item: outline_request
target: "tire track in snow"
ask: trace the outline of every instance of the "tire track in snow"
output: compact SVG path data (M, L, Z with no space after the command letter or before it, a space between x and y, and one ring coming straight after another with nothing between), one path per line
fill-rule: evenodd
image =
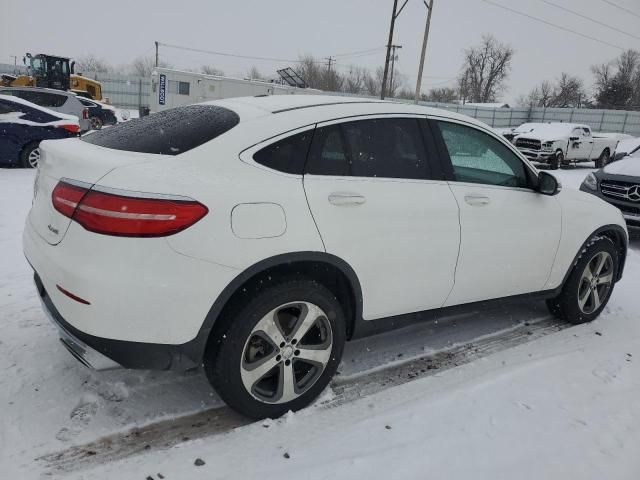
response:
M316 408L333 408L374 393L465 364L500 351L518 346L569 327L569 324L547 317L531 323L520 324L515 327L484 336L467 343L436 352L405 359L347 376L337 376L331 384L335 396L330 400L316 404ZM166 449L187 441L228 432L238 427L250 424L252 420L244 418L225 406L165 420L104 437L92 442L38 457L36 461L42 464L47 472L51 474L80 470L101 463L114 461L152 450Z

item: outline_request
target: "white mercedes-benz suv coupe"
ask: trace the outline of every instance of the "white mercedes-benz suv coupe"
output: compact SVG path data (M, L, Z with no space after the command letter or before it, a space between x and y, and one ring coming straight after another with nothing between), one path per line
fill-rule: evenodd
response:
M45 312L59 328L63 343L76 358L93 368L187 369L202 365L212 385L229 406L249 417L272 417L304 407L324 389L336 371L347 340L402 323L422 312L445 314L451 307L523 295L547 300L551 313L576 324L599 316L622 274L629 239L621 212L591 194L562 190L553 175L537 171L510 143L479 122L461 115L412 105L353 98L309 96L272 96L230 99L172 109L76 139L42 143L42 155L23 241Z

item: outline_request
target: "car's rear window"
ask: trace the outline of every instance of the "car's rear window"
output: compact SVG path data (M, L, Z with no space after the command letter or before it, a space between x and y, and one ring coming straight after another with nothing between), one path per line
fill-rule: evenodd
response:
M107 129L103 129L82 137L83 141L107 148L126 151L168 155L177 155L197 147L225 133L239 123L239 116L231 110L216 105L191 105L175 108L123 123Z

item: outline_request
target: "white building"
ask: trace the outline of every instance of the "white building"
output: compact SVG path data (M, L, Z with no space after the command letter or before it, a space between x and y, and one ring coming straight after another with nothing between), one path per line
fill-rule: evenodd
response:
M301 88L260 80L248 80L163 68L155 68L151 75L151 85L150 112L152 113L179 106L197 103L205 101L234 97L264 95L299 94L321 94L321 91L308 88Z

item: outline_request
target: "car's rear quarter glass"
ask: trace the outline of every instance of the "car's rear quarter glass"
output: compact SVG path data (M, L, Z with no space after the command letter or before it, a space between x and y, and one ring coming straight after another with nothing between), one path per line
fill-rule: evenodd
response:
M82 138L83 141L107 148L118 150L165 155L177 155L197 147L219 136L228 131L239 123L239 116L231 110L219 106L209 105L191 105L167 110L152 115L122 123L108 129L101 130Z
M286 138L270 145L256 152L253 157L256 162L273 169L286 173L302 175L309 148L313 134L313 130L309 130Z

